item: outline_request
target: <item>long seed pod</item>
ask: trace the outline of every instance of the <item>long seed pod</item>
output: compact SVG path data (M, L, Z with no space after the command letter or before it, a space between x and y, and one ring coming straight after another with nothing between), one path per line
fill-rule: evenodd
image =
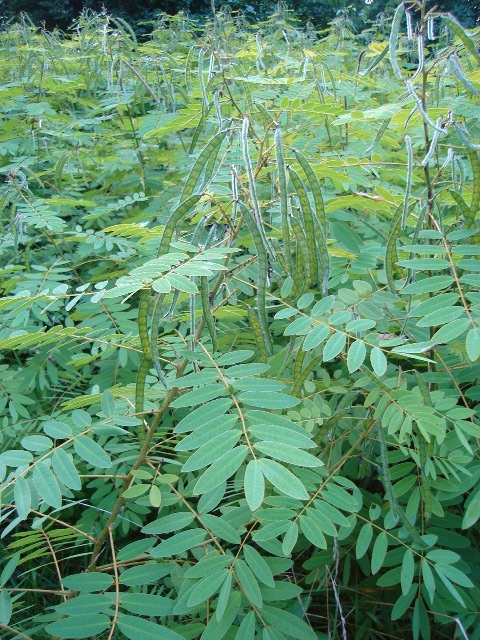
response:
M201 194L196 194L182 201L172 213L165 225L157 254L157 258L167 253L174 233L178 226L185 216L195 205L201 199Z
M188 152L189 156L193 154L199 138L202 132L204 132L208 115L213 105L209 105L206 109L202 104L202 114L193 134L192 138Z
M398 502L394 492L389 469L387 447L383 432L383 426L380 423L377 430L381 461L383 481L386 497L389 503L396 522L399 520L415 542L416 542L424 548L425 544L421 537L408 519L404 511Z
M252 332L254 336L258 351L258 357L259 361L265 363L267 362L268 354L267 344L265 340L264 333L261 328L258 313L253 308L249 307L247 309L247 315Z
M274 138L275 144L277 164L280 202L281 222L281 226L282 238L284 247L286 263L290 274L292 271L292 266L289 221L288 218L288 197L285 162L284 154L281 131L278 125L275 130Z
M212 311L207 276L200 276L200 287L202 310L203 317L212 343L212 352L217 351L217 339L215 323Z
M182 201L187 199L193 194L202 173L212 156L216 159L222 143L226 135L227 131L221 131L213 137L202 151L195 162L185 183L181 198ZM205 174L204 183L212 177Z
M185 66L185 75L184 73L185 80L185 84L187 92L190 97L192 94L192 82L191 78L192 62L194 48L189 48Z
M148 335L148 311L150 295L150 289L142 289L140 292L137 321L141 346L143 353L146 358L151 358L151 350Z
M145 426L143 418L145 393L146 377L151 365L151 358L143 357L141 361L136 380L135 397L135 411L140 421L138 428L138 438L141 447L145 439Z
M470 149L476 150L480 150L480 144L474 144L468 136L468 132L461 126L457 123L454 124L455 128L463 143ZM458 161L460 169L462 164Z
M308 161L298 150L293 149L295 156L306 176L313 196L316 215L324 230L326 225L326 215L324 202L320 185L320 183L313 169Z
M432 139L430 142L429 148L427 153L422 161L421 166L427 166L433 155L435 151L439 137L440 137L439 129L442 121L442 115L437 120L437 127L434 132Z
M312 274L309 254L307 246L306 234L300 222L293 214L290 219L290 222L297 246L296 245L297 268L301 278L301 285L303 284L302 290L307 285L312 284Z
M408 162L407 167L407 180L404 198L403 208L401 222L402 229L404 230L406 226L406 221L408 212L413 176L413 150L410 136L407 133L405 136L405 140L407 151L407 158Z
M459 206L465 218L466 221L470 215L470 208L460 194L452 189L449 189L448 192Z
M202 48L200 48L198 59L198 75L200 88L202 95L204 107L207 108L208 106L208 99L205 86L204 77L204 70L203 66L204 56L204 52Z
M379 143L387 129L392 119L390 118L383 121L378 131L374 140L369 147L365 151L366 156L371 153Z
M385 57L389 50L389 45L387 45L374 59L367 68L363 71L358 74L362 77L363 77L367 76L383 59Z
M385 267L388 285L392 293L396 294L395 279L396 263L398 259L397 254L396 244L402 225L403 205L400 205L397 209L392 218L387 242L385 260Z
M457 78L459 79L470 92L477 96L480 96L480 91L468 80L464 74L462 69L459 63L454 55L450 55L448 58L449 63L449 67Z
M291 394L295 397L299 397L300 391L303 384L310 373L320 364L322 360L322 356L318 356L311 361L298 377L295 378L295 382L292 389Z
M293 380L296 382L297 379L300 378L302 372L303 366L304 361L307 353L300 348L297 353L294 366L293 373Z
M418 77L423 70L424 66L424 42L423 35L419 34L417 38L418 58L418 64L417 69L415 73L410 80L413 80Z
M324 203L319 181L308 160L298 151L294 150L295 156L306 176L312 193L314 202L316 215L313 215L313 222L315 229L314 238L315 238L317 261L318 284L322 286L322 291L323 295L327 295L328 291L328 281L330 274L330 259L326 239L326 216ZM295 178L292 177L292 183Z
M393 19L389 42L389 52L391 65L394 72L398 79L402 81L403 80L401 72L398 64L397 53L398 42L400 27L404 12L404 4L402 1L398 6L395 12Z
M418 435L419 451L419 457L422 488L422 495L424 506L424 514L426 519L429 520L432 512L432 496L431 489L428 478L426 474L426 465L428 455L433 453L433 444L434 440L432 437L429 444L429 451L427 451L427 445L425 439L419 431ZM415 375L416 381L426 406L432 406L432 403L429 390L425 382L418 372Z
M466 32L463 28L451 14L448 14L441 17L444 22L450 29L461 41L467 51L474 56L478 64L480 64L480 54L477 50L476 45L474 41Z
M221 108L220 99L220 95L218 89L214 92L214 102L218 123L218 127L220 132L221 131L223 127L223 118Z
M249 117L245 115L243 123L241 134L242 147L243 157L247 173L250 197L254 213L254 218L264 246L265 250L271 252L271 248L266 237L260 208L256 191L256 187L251 160L249 153L248 137L249 127Z
M158 340L159 326L161 318L161 310L165 296L165 294L158 294L156 300L152 317L150 332L150 343L151 357L160 382L167 388L167 383L160 364L158 345Z
M412 17L410 11L406 10L405 12L407 27L407 38L410 40L414 39L413 38L413 32Z
M306 250L305 256L308 258L307 264L306 275L309 284L314 283L314 278L318 278L318 282L320 282L319 273L319 267L317 259L317 255L315 237L315 229L312 210L310 204L307 193L300 178L293 168L288 168L289 175L297 194L300 205L300 210L302 217L303 226L305 230Z
M190 326L190 345L191 351L196 351L196 343L195 339L196 335L196 294L189 294L189 304ZM194 279L192 275L189 281L193 282Z
M469 149L468 154L471 163L473 176L473 184L472 197L470 207L470 214L466 222L466 228L472 228L475 226L475 222L480 202L480 159L478 151Z
M410 94L414 99L416 106L424 121L427 124L435 130L438 130L443 136L448 132L442 128L438 128L436 124L431 120L423 107L422 103L420 99L417 94L413 85L409 79L406 80L406 85Z
M272 348L271 338L269 332L266 308L266 287L268 272L268 258L256 223L252 214L246 205L240 201L239 208L249 230L257 251L258 276L257 285L257 302L260 327L266 343L267 354L270 355Z

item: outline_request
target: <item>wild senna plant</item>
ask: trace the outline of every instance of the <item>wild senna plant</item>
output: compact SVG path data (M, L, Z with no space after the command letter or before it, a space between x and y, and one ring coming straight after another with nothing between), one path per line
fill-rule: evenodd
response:
M478 276L480 179L478 97L480 86L477 36L421 1L398 5L386 40L373 28L362 35L363 50L354 39L340 41L336 28L317 37L280 12L258 27L222 9L201 29L184 16L160 18L148 42L137 42L129 25L108 15L83 14L71 35L35 31L25 21L2 32L1 150L4 181L0 187L1 245L0 407L3 421L0 461L3 570L0 577L0 624L4 637L252 640L373 637L377 634L476 638L478 541L474 530L480 514L477 411L480 344Z

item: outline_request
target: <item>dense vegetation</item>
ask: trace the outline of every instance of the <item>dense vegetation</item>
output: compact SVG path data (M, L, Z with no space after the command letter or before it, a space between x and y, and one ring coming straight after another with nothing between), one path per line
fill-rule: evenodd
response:
M135 0L65 0L0 0L0 22L14 20L25 12L36 25L44 25L51 30L55 28L68 29L82 10L104 11L126 20L140 36L149 31L152 23L161 13L174 14L185 12L191 17L202 19L216 9L225 10L225 3L232 11L241 12L247 19L257 21L267 19L274 11L277 3L270 0L231 0L227 3L217 0ZM398 2L393 0L289 0L288 5L295 13L300 23L311 22L317 28L323 29L340 14L347 12L350 26L361 32L367 23L377 20L382 21L392 15ZM462 24L467 27L474 27L480 18L480 0L439 0L435 3L438 10L446 12L453 11Z
M480 638L479 541L474 529L480 514L478 443L480 277L478 215L480 196L480 61L475 34L421 3L407 10L399 4L392 22L354 37L340 15L322 39L312 30L299 30L282 10L256 28L222 10L200 30L183 15L158 21L149 41L139 44L125 22L103 15L83 14L70 37L36 30L23 21L1 33L0 151L1 159L0 309L1 513L0 637L201 640L368 638Z

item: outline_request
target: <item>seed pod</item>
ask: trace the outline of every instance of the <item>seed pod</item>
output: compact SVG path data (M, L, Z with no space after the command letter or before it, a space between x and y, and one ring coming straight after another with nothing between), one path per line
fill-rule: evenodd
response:
M176 209L172 213L165 225L157 254L157 258L167 253L175 230L178 226L184 217L195 205L201 199L201 194L195 194L180 203Z
M226 135L227 131L221 131L213 137L202 151L195 162L185 183L181 198L182 201L186 200L193 194L203 171L209 164L210 169L210 173L205 172L203 183L205 184L210 178L213 172L213 166L211 162L212 155L214 158L214 162L219 153L220 147Z
M392 293L396 294L395 281L395 277L396 263L398 259L396 247L396 242L401 229L403 210L403 205L400 205L397 209L392 218L387 242L385 260L385 266L388 285Z
M401 72L398 64L397 53L399 33L401 23L405 9L404 8L404 4L403 2L398 5L393 18L391 31L389 41L389 52L392 69L399 80L403 80Z
M251 160L249 154L248 136L249 128L249 120L248 116L245 116L243 122L241 134L243 156L247 172L247 176L249 187L250 198L254 213L254 219L261 237L262 242L266 251L272 253L271 248L265 234L261 212L256 191L256 187Z
M141 447L145 439L145 425L143 419L145 391L146 379L152 361L148 357L143 357L137 374L135 396L135 411L140 421L138 428L138 439Z
M140 292L137 321L141 346L143 353L146 358L151 358L151 354L150 343L148 337L148 310L150 295L150 289L142 289Z
M268 259L259 231L252 214L243 202L239 202L239 209L246 223L249 230L257 251L258 276L257 283L257 296L258 316L261 330L265 341L267 354L270 355L272 348L271 338L269 332L266 308L266 285L268 273Z
M384 134L388 127L391 121L391 118L387 118L389 119L384 120L381 125L378 131L374 140L369 147L365 151L366 156L371 153L379 143Z
M290 272L292 271L290 236L288 213L288 195L287 188L286 171L284 154L281 131L278 125L275 130L274 138L275 144L277 164L280 202L281 222L281 228L284 247L286 264Z
M152 317L150 333L150 342L151 358L160 381L167 389L167 383L160 364L158 348L158 340L159 326L161 318L161 308L166 294L159 294L156 300ZM176 291L174 297L175 297Z
M252 332L254 336L258 351L258 358L260 362L267 363L267 358L268 351L267 344L265 338L264 332L262 330L259 319L259 316L255 309L248 307L247 310L247 315Z
M204 320L212 342L212 352L217 351L217 340L215 323L212 311L208 283L208 279L205 275L200 278L200 286L202 310Z
M305 381L308 376L322 361L322 356L318 356L311 361L298 377L294 378L295 382L292 389L291 394L295 397L299 397L300 391Z
M303 238L300 238L300 244L305 258L305 276L307 279L307 284L313 284L314 280L321 281L321 277L319 271L315 238L315 227L313 218L313 214L308 196L299 176L290 166L288 170L300 203L300 210L305 231ZM304 241L306 245L306 252L302 247ZM298 235L294 226L294 231L296 236Z

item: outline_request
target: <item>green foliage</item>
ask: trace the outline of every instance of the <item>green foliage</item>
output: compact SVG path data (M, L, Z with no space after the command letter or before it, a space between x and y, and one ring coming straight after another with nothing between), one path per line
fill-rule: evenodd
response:
M419 2L412 31L402 4L389 34L363 33L359 42L335 23L319 40L279 13L254 30L222 9L201 32L182 16L158 23L150 39L140 45L126 23L84 13L70 38L16 24L2 34L0 114L2 157L0 299L1 524L0 635L32 638L243 639L409 637L477 637L480 494L478 487L480 305L478 205L480 200L478 35Z

